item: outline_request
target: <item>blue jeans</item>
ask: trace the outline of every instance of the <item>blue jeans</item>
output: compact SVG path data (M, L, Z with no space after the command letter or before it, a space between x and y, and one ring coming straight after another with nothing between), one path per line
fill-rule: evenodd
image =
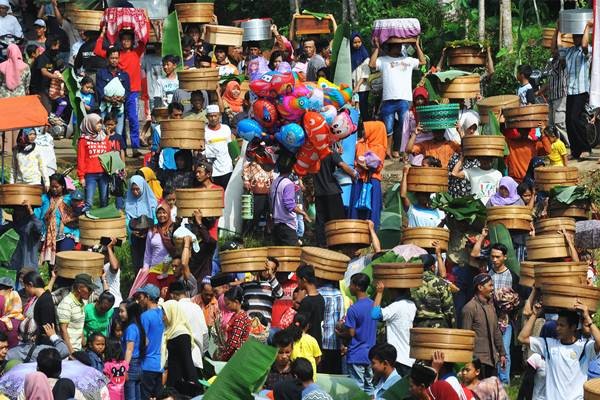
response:
M393 151L399 151L401 143L402 131L402 126L405 114L409 108L409 102L405 100L387 100L382 102L380 110L380 118L385 124L388 137L393 135ZM394 129L395 118L396 114L398 117L398 121L400 125L400 129Z
M125 104L125 113L129 123L130 146L134 149L138 149L140 147L139 138L139 124L137 112L137 106L138 102L139 92L131 92L127 98Z
M123 196L116 196L115 199L115 205L118 210L124 210L125 206L125 201Z
M509 324L504 332L502 336L503 340L504 349L506 354L506 362L504 370L499 364L498 366L498 377L502 383L507 385L510 384L510 374L511 364L510 351L510 347L512 336L512 329L513 331L512 325Z
M127 380L124 387L125 399L130 400L142 400L141 391L141 383L142 377L141 362L138 358L133 358L129 364L129 368Z
M85 175L85 184L86 206L87 211L92 208L94 196L97 186L99 191L100 197L100 206L105 208L108 204L108 192L109 178L107 174L103 173L90 173Z
M356 382L360 389L370 395L374 392L373 381L373 373L370 365L353 364L347 363L348 373L351 378Z

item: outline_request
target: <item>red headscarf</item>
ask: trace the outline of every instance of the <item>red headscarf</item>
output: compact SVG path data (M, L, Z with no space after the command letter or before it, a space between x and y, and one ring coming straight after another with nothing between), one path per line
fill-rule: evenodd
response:
M425 99L425 104L426 106L429 102L429 94L427 90L424 86L417 86L413 91L413 96L412 111L415 118L416 123L418 124L418 119L416 111L416 101L417 97L424 97Z
M238 113L243 111L242 105L243 103L243 98L241 94L236 97L234 97L232 93L234 89L241 90L241 85L235 80L233 80L228 82L226 86L222 97L223 99L231 109L233 112Z
M22 54L18 46L13 43L8 46L7 51L7 61L0 63L0 72L4 75L5 84L8 89L12 91L16 89L20 85L22 72L29 67L22 59Z

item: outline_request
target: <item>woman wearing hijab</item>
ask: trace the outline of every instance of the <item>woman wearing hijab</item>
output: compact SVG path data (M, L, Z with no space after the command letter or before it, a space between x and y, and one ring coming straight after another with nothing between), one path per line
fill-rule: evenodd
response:
M71 205L71 194L68 193L66 181L64 176L60 174L53 174L50 178L50 188L48 192L42 195L42 206L36 209L36 216L43 222L42 233L43 238L41 252L41 261L47 261L54 266L56 252L73 250L79 239L78 219Z
M232 80L226 83L225 88L222 93L219 97L219 105L224 114L228 119L228 121L232 121L234 116L239 113L243 111L243 102L244 98L241 93L241 88L240 83L236 80ZM221 93L217 90L217 94Z
M518 184L512 177L506 176L501 178L497 192L490 198L486 206L486 207L503 206L522 206L524 205L523 201L519 195L517 191Z
M17 144L13 150L12 164L12 168L10 172L9 183L16 183L36 185L43 184L47 192L50 184L48 174L48 170L46 162L35 142L37 137L37 133L35 129L24 130L17 140Z
M94 196L97 187L98 188L100 197L100 207L106 207L108 204L108 194L109 176L104 169L100 161L99 156L113 150L113 145L108 136L104 130L101 117L97 114L92 113L85 116L80 126L81 134L78 142L77 155L77 172L81 185L85 188L86 204L86 209L92 209Z
M156 199L158 200L162 199L163 195L163 189L159 181L156 176L155 172L149 167L144 167L138 170L137 174L143 177L152 191Z
M54 399L52 391L47 377L41 372L36 371L28 374L25 379L24 386L24 395L26 400L52 400Z
M167 379L167 386L178 388L182 394L189 395L197 395L197 393L186 393L185 387L189 387L189 383L196 382L198 378L192 356L192 351L198 351L192 339L192 331L184 311L176 300L169 300L161 305L164 313L165 329L163 336L163 340L161 360L166 361L166 367L169 372Z
M21 50L16 44L10 44L7 49L7 60L1 63L0 64L0 98L6 98L10 97L23 96L27 95L31 77L31 71L27 63L23 62Z
M369 87L367 81L370 74L369 61L370 55L363 43L361 36L357 33L353 31L351 38L351 64L352 72L353 92L358 94L358 100L359 110L364 122L365 121L370 119L369 115L368 102Z
M132 252L132 261L135 271L142 267L145 252L146 236L147 229L150 228L153 223L158 203L152 191L142 176L134 175L129 179L129 186L125 202L125 210L127 225L131 230L130 240ZM150 226L140 227L145 224ZM135 229L131 229L133 225Z
M363 137L356 143L355 169L359 172L359 177L354 184L351 192L350 209L350 218L355 219L369 219L374 223L375 231L379 228L381 208L382 208L381 174L384 164L387 148L387 136L385 126L382 121L369 121L361 123L363 131ZM364 185L371 185L370 193L366 193L367 197L370 197L370 208L362 207L357 207Z
M462 157L462 148L461 152L457 152L452 155L448 161L449 183L448 192L455 198L468 196L471 192L471 184L467 179L455 177L451 172ZM465 136L478 135L479 117L473 112L465 112L459 121L460 129L457 130L461 138ZM476 158L463 158L463 169L468 169L478 167L480 166L479 160Z
M402 153L406 153L406 149L411 133L415 131L419 123L416 111L416 106L423 106L429 104L429 94L427 90L424 86L417 86L413 91L413 101L408 113L405 113L403 124L402 138L401 143L400 150ZM422 162L423 158L422 154L417 155L409 154L408 159L411 165L420 166ZM423 132L415 138L415 143L420 143L434 138L430 132Z

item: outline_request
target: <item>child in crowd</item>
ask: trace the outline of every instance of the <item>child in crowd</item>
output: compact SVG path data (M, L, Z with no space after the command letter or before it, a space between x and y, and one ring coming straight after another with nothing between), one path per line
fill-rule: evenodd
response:
M127 372L129 368L128 363L123 360L123 353L120 341L110 339L107 343L105 354L105 361L103 371L102 371L108 380L107 388L109 392L110 400L124 400L124 386L127 379Z
M306 295L306 291L298 287L296 287L293 292L292 297L293 302L292 306L285 311L282 315L280 321L280 328L284 329L288 328L293 322L299 308L302 300Z
M409 198L407 186L407 177L410 170L410 166L407 162L404 167L403 173L404 178L402 179L400 195L402 199L404 207L406 211L408 219L408 227L438 227L444 224L445 213L441 210L431 207L431 193L421 192L415 192L416 204L413 204ZM429 160L428 162L438 165L435 161Z
M314 372L313 379L316 379L316 368L321 359L322 353L320 348L316 339L307 333L310 326L308 318L306 314L300 313L295 315L292 325L291 325L283 331L291 336L294 341L291 359L305 358L311 363Z
M190 97L191 109L190 111L184 113L183 119L197 119L201 120L205 123L208 123L206 116L205 102L204 97L202 91L197 90L192 92Z
M106 114L103 121L105 129L109 139L112 149L119 152L121 160L125 163L126 161L126 142L122 136L116 132L117 122L118 124L116 113L110 112ZM109 187L111 192L110 194L115 197L115 205L118 210L123 210L125 205L124 201L126 172L125 170L121 170L110 176L110 182Z
M90 334L87 340L87 348L86 352L88 355L91 362L91 366L102 373L104 369L104 364L103 362L106 345L106 338L103 334L98 332L93 332L95 333Z
M536 103L535 96L535 92L529 80L532 73L532 68L528 65L520 65L517 69L517 75L516 77L520 85L517 91L520 101L520 105L523 106Z
M548 155L550 166L568 166L568 161L567 150L564 142L560 138L558 132L554 129L548 127L544 129L543 134L548 137L551 144L551 150Z
M92 78L86 75L82 79L80 83L80 97L85 108L86 112L91 112L96 106L96 100L94 90L94 82Z
M122 320L121 319L120 315L114 317L111 323L110 329L110 333L111 335L109 341L115 339L113 340L117 340L120 342L123 336L124 330L124 325ZM119 312L120 312L120 307L118 308ZM106 357L106 360L108 360L108 357ZM107 350L108 352L108 347Z
M195 49L195 44L193 39L190 36L186 35L182 37L181 43L184 69L194 68L196 63L195 58L196 58Z
M272 366L264 386L265 386L265 389L272 389L279 382L293 378L291 371L291 356L293 352L294 339L285 331L277 331L273 338L273 345L278 348L278 352L275 361Z
M496 193L502 174L497 170L492 168L493 158L491 157L480 157L479 160L480 166L466 169L463 169L463 159L462 156L450 174L456 178L465 179L471 183L471 193L484 204L487 204L491 196Z
M34 63L37 58L42 52L42 48L36 45L32 44L28 45L27 45L25 50L27 59L26 60L30 67L32 67Z
M155 107L166 107L171 104L174 92L179 88L179 82L176 71L177 67L181 60L178 56L170 55L166 55L162 60L162 64L164 76L158 78L157 83L156 92L154 95L154 103Z
M171 211L171 218L172 222L177 220L177 216L176 197L175 191L172 187L168 186L166 186L163 190L163 201L165 201L168 205Z

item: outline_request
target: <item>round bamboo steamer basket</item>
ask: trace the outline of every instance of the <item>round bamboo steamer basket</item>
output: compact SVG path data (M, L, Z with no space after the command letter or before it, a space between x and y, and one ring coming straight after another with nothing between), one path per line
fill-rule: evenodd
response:
M566 284L585 285L587 280L587 262L554 262L552 263L538 263L535 267L534 272L535 284L536 288L546 284Z
M64 251L56 253L56 259L57 275L66 278L73 279L76 275L84 273L88 274L93 278L99 278L103 273L104 259L104 255L98 253L86 251Z
M103 16L103 11L90 10L74 9L71 13L71 17L73 21L73 25L77 30L88 31L100 31L100 26Z
M243 38L243 28L234 27L230 26L218 25L205 25L204 40L209 43L214 45L231 46L242 46Z
M425 249L429 248L433 248L432 243L434 241L439 241L441 249L445 252L448 248L449 238L449 230L445 228L431 227L417 227L413 228L404 228L402 235L402 244L412 244Z
M590 210L591 206L589 202L584 200L575 202L567 206L567 205L551 200L549 204L548 211L550 217L570 217L576 220L583 220L588 219L588 214Z
M538 127L539 123L548 121L548 104L537 104L533 105L503 108L503 114L505 118L505 123L507 128L534 128Z
M265 262L268 255L269 249L268 247L259 247L257 248L251 248L226 251L219 254L222 272L228 273L249 272L257 272L265 270Z
M212 189L176 189L176 197L177 217L191 217L194 210L199 209L202 213L202 217L219 217L223 215L224 199L224 194L222 189L218 188Z
M592 379L585 382L584 385L584 400L600 400L600 378L595 378L597 379Z
M475 74L469 75L458 77L449 82L441 83L441 88L440 95L445 98L452 99L457 99L476 98L480 93L480 76Z
M495 115L499 122L504 122L504 115L502 112L503 108L510 107L518 107L520 103L520 98L516 95L499 95L497 96L487 97L478 102L477 105L481 123L487 124L490 122L488 112L491 111Z
M463 137L462 140L463 154L467 157L504 157L505 140L504 136L494 135L472 135Z
M576 222L574 218L562 217L558 217L556 218L549 218L538 220L535 224L535 231L536 235L555 234L559 232L563 227L568 233L575 234L576 226Z
M486 66L487 50L477 46L466 46L464 47L449 48L446 53L449 66L458 67L471 67Z
M535 266L539 264L539 262L524 261L520 263L520 279L519 281L520 285L533 288L535 283Z
M302 251L300 254L300 261L305 264L309 264L315 267L315 274L318 270L330 272L336 271L343 276L347 269L350 258L336 251L324 249L317 247L302 247Z
M182 3L180 4L175 4L175 9L177 12L177 16L178 20L182 23L200 23L202 24L211 22L213 18L214 12L214 3Z
M126 218L123 216L117 218L103 219L91 219L85 216L80 216L79 219L80 241L81 244L87 246L93 246L99 244L101 237L117 238L123 240L125 240L127 236L126 223Z
M542 286L542 300L544 307L552 307L559 308L574 309L576 300L578 299L584 304L586 304L591 312L596 311L598 301L600 298L600 289L594 287L583 285L561 284L546 284Z
M339 219L330 221L325 224L325 232L328 247L343 245L363 245L367 248L371 243L371 238L368 223L364 220Z
M302 249L298 246L272 246L268 248L268 255L277 259L279 263L278 272L295 272L300 263L300 257Z
M42 205L42 196L43 190L41 185L17 184L2 184L0 187L0 206L6 207L11 208L9 207L20 206L26 199L32 207L37 207Z
M538 190L547 191L556 186L576 186L578 182L579 176L578 168L574 167L550 166L545 167L539 167L534 170L534 174L535 184Z
M447 170L443 168L427 167L411 167L406 178L407 180L407 190L413 192L422 192L433 193L446 192L448 189L448 174Z
M196 150L204 147L204 129L205 125L203 121L194 119L169 119L160 121L161 132L160 147L172 147L182 149L187 149Z
M333 281L339 281L344 279L344 273L342 272L334 272L323 270L324 269L315 268L315 275L316 277L324 280Z
M437 350L443 350L446 362L468 362L472 361L475 341L475 333L469 330L455 329L431 328L411 328L410 333L410 357L420 360L431 360L434 352Z
M64 3L64 10L63 15L69 18L70 19L72 19L73 11L77 10L79 9L76 4L75 2L67 2L69 3Z
M527 254L527 260L543 260L569 257L569 253L566 240L561 234L548 234L539 236L531 237L526 240Z
M419 263L386 263L382 264L377 264L373 266L373 277L377 280L384 281L385 287L392 288L416 288L422 286L423 265Z
M219 80L219 70L216 68L198 68L194 69L190 69L177 72L180 88L187 91L206 90L214 91Z
M551 48L553 36L556 28L544 28L543 31L542 46L547 48ZM573 38L572 34L566 34L562 33L561 36L561 47L573 47L574 45Z
M487 208L487 220L488 224L495 223L500 223L510 230L517 230L530 231L532 220L533 222L532 212L530 208L526 206L495 206Z

